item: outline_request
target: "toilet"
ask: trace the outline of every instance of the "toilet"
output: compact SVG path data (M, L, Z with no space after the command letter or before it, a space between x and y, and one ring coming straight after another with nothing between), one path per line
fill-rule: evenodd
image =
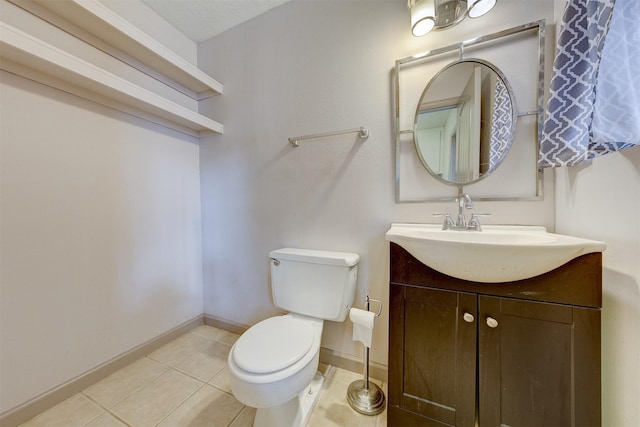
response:
M234 344L228 356L228 364L231 388L235 397L245 405L257 408L254 427L296 427L305 425L316 402L324 377L318 373L320 343L324 320L341 322L345 320L354 301L359 255L351 253L285 248L270 252L272 293L274 304L289 314L271 317L258 323L247 330Z

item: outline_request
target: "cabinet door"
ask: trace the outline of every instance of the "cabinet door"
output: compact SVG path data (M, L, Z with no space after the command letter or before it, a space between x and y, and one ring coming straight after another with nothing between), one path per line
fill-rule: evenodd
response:
M493 297L479 296L479 422L481 426L515 426L522 427L595 426L600 425L600 311L595 309Z
M474 426L475 420L476 384L477 296L472 294L406 286L392 285L392 312L390 330L390 370L389 403L392 407L388 413L389 425L406 425L407 420L411 420L411 426L427 425Z

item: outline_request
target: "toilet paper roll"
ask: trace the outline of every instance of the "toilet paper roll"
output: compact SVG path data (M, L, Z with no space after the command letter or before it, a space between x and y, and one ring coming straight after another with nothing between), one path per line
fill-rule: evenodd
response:
M353 340L362 342L367 347L371 347L372 336L374 324L375 314L372 312L355 308L351 308L349 314L350 319L353 323Z

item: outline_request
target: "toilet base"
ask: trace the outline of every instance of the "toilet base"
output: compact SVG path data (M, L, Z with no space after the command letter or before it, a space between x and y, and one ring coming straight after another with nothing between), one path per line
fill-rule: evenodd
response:
M299 394L289 401L277 406L257 409L253 425L255 427L304 427L308 423L310 416L318 401L321 389L324 381L324 376L318 371L309 385Z

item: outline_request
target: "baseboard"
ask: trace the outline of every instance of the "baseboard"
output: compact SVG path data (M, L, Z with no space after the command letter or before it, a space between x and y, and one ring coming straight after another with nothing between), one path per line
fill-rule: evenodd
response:
M364 374L364 360L351 355L342 353L327 348L321 347L320 352L320 362L351 371ZM369 377L375 379L387 382L388 377L388 367L385 365L370 361L369 366Z
M209 314L203 314L203 320L205 325L211 326L231 332L240 335L244 333L251 326L241 324L214 316Z
M200 315L130 350L54 388L0 415L0 427L12 427L17 426L94 384L162 346L192 329L203 324L203 316Z

